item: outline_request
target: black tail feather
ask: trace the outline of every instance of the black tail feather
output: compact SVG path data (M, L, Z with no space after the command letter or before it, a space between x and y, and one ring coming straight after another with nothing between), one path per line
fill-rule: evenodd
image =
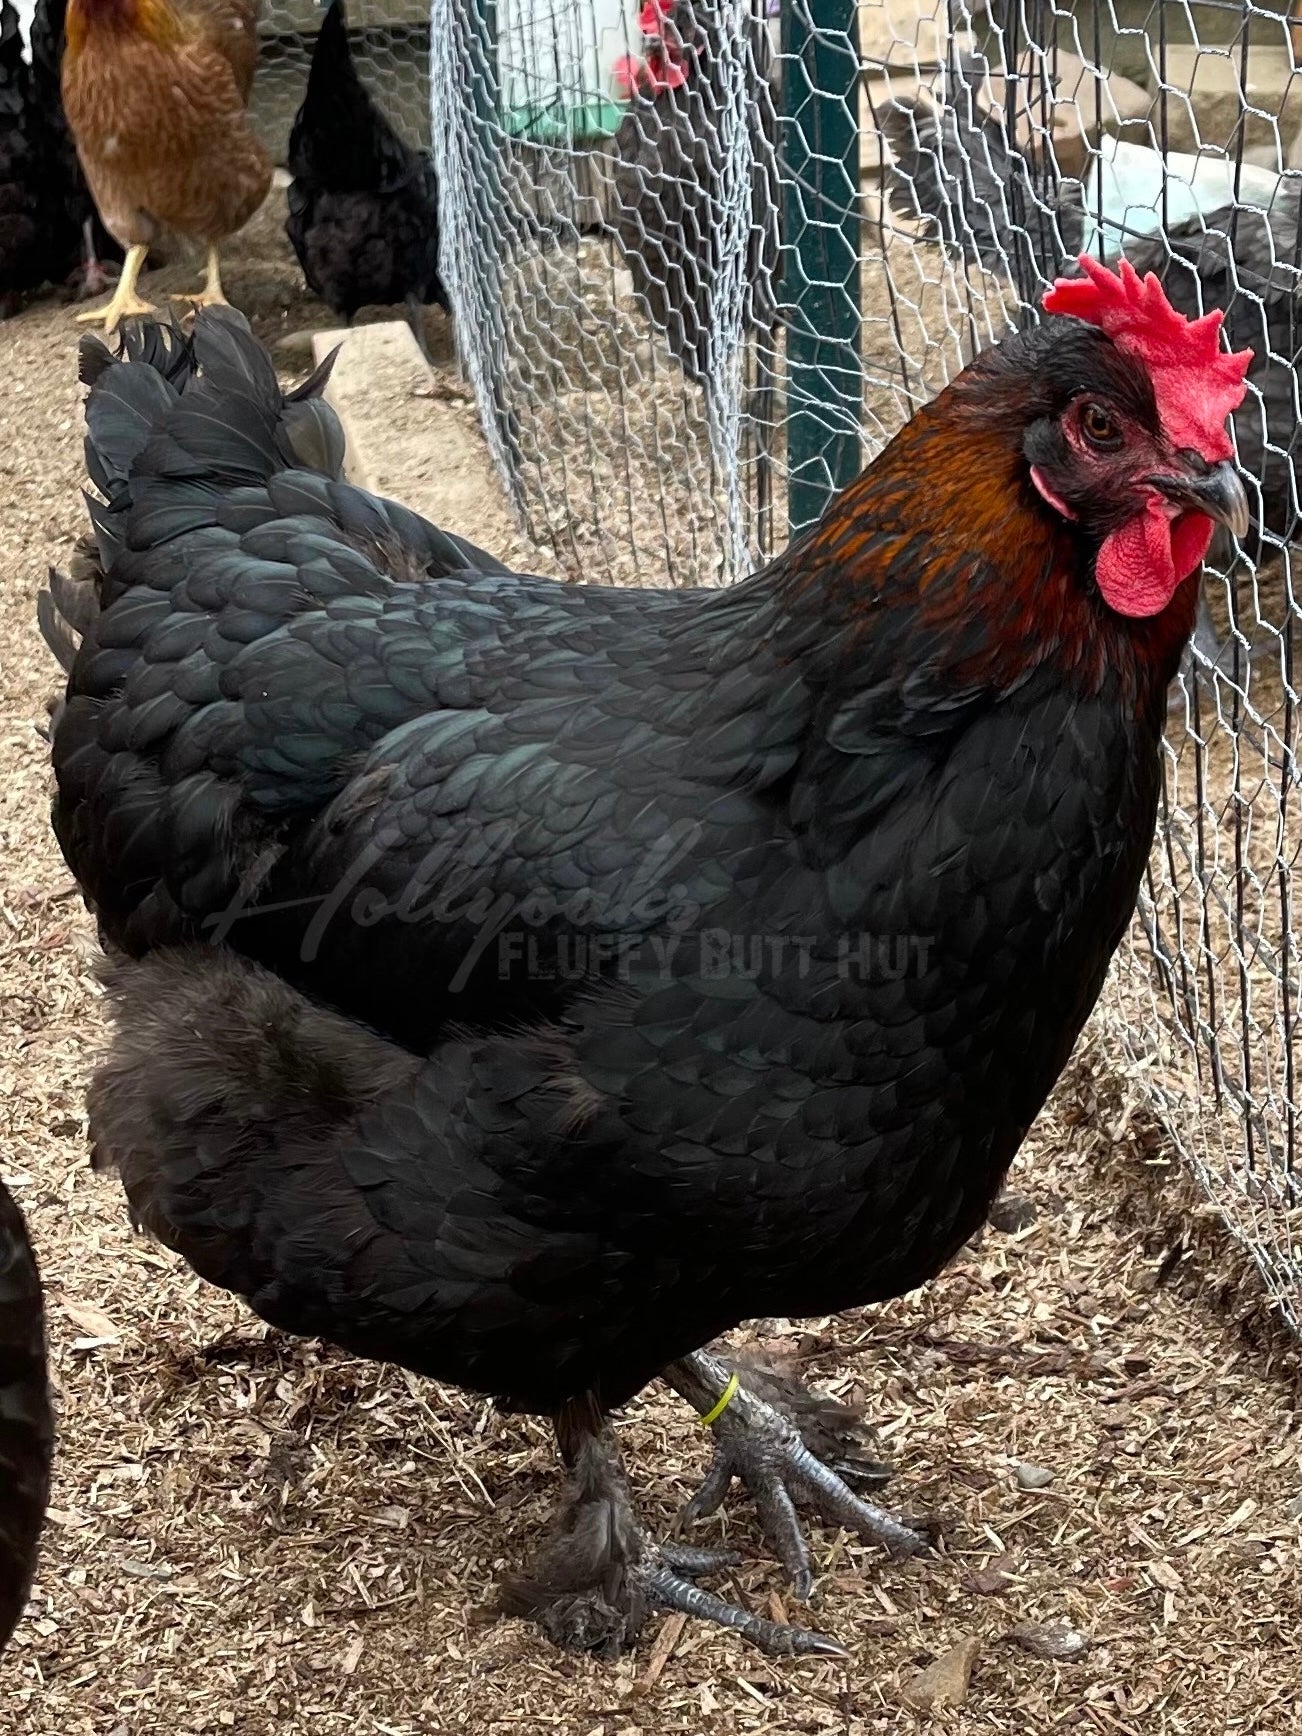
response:
M81 339L78 377L89 389L85 454L88 474L104 501L85 496L94 536L80 542L68 574L52 571L37 603L38 624L45 642L64 671L70 671L81 641L98 616L104 577L124 553L120 527L127 508L144 500L150 505L150 533L159 541L181 533L193 517L205 522L211 515L210 481L263 481L285 468L310 469L334 478L342 473L345 443L336 415L321 397L336 357L332 352L297 389L283 394L270 359L243 317L232 308L202 309L188 335L177 322L132 322L114 350L96 335ZM151 479L167 479L167 497L151 498Z
M37 595L37 609L38 625L45 642L65 673L71 673L80 644L80 638L63 616L53 595L54 581L63 579L63 575L50 568L51 589L44 589Z

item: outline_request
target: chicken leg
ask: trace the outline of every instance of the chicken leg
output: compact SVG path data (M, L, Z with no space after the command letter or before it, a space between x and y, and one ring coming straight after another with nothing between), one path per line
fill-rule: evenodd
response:
M648 1614L655 1609L678 1611L732 1628L767 1652L779 1655L805 1654L844 1655L842 1647L818 1634L758 1617L695 1585L696 1576L737 1564L734 1554L648 1540L637 1522L615 1439L595 1400L588 1394L567 1406L555 1419L557 1443L570 1471L570 1485L556 1527L527 1575L507 1581L498 1598L501 1612L534 1619L557 1645L615 1657L634 1643Z
M812 1588L813 1574L808 1549L795 1509L796 1496L805 1501L825 1520L882 1545L895 1557L907 1557L929 1547L928 1530L894 1517L858 1496L845 1479L880 1481L885 1468L863 1460L840 1458L834 1470L813 1453L796 1421L759 1396L724 1361L704 1350L667 1367L663 1377L708 1421L717 1443L714 1460L685 1514L689 1520L707 1516L719 1509L736 1475L751 1490L765 1537L785 1568L796 1596L805 1601Z
M147 246L138 244L130 246L116 286L109 303L78 313L75 317L79 323L102 323L106 334L112 334L124 318L150 315L156 311L153 305L142 299L136 292L137 280L149 254Z
M229 306L221 281L219 252L216 246L209 246L207 252L206 273L204 287L198 292L173 294L169 299L187 303L194 307Z
M84 300L111 291L120 276L120 268L100 262L95 245L95 219L87 216L82 226L83 246L83 260L70 276L69 285L76 300Z

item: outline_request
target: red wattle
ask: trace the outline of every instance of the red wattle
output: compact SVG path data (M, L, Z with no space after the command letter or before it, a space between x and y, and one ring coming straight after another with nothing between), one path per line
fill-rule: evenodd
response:
M1168 604L1181 582L1197 568L1207 552L1215 527L1203 514L1185 513L1173 523L1166 505L1154 496L1144 510L1104 540L1097 557L1095 575L1100 590L1109 607L1128 618L1147 617L1160 613Z

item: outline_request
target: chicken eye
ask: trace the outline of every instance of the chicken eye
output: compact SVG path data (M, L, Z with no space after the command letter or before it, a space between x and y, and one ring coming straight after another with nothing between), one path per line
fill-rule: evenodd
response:
M1116 449L1121 443L1121 433L1116 421L1103 407L1093 402L1084 406L1081 416L1081 429L1086 439L1094 446L1101 449Z

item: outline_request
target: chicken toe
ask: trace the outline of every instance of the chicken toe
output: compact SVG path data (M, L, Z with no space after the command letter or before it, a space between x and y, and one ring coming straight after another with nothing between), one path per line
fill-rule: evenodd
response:
M172 294L170 300L184 302L195 308L229 305L221 282L219 253L216 247L208 248L205 282L203 288L196 292Z
M106 334L112 334L124 318L148 316L156 312L155 306L137 295L136 288L139 275L145 263L148 251L145 246L132 246L128 252L115 289L108 303L80 312L73 317L80 323L101 323Z
M555 1528L527 1574L510 1579L498 1594L501 1613L532 1618L556 1645L608 1657L618 1656L635 1643L648 1615L656 1609L678 1611L728 1627L769 1653L843 1655L843 1647L811 1631L756 1616L693 1583L698 1576L737 1564L738 1557L727 1552L650 1541L638 1525L613 1435L593 1407L585 1406L589 1418L576 1427L574 1407L557 1420L557 1437L571 1470L570 1486Z
M871 1461L841 1460L833 1470L811 1450L796 1420L759 1396L724 1362L707 1352L700 1352L664 1370L666 1380L703 1415L716 1438L716 1451L703 1483L686 1508L686 1520L708 1516L719 1508L737 1476L751 1492L765 1537L782 1564L799 1599L807 1599L812 1588L813 1572L807 1543L796 1511L797 1499L812 1508L822 1519L882 1545L893 1557L908 1557L930 1546L929 1528L914 1521L907 1522L862 1499L850 1486L845 1476L864 1477L866 1465L876 1481L884 1469Z

